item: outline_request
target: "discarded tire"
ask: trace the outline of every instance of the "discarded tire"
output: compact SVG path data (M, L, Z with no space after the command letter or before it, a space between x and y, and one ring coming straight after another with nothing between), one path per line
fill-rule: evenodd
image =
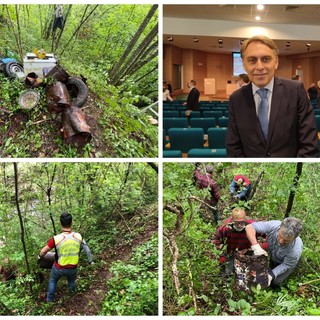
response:
M23 74L24 70L22 64L21 64L18 62L13 61L5 64L4 70L8 77L12 78L16 78L18 72L22 72Z
M62 128L61 130L63 134L64 141L68 144L75 144L79 147L82 147L91 140L92 137L90 132L90 128L86 122L84 115L80 108L72 105L70 108L66 108L62 114Z
M66 83L67 88L70 94L71 98L75 98L72 101L72 105L76 106L80 108L84 105L87 99L89 92L88 88L84 82L79 78L75 77L69 77Z

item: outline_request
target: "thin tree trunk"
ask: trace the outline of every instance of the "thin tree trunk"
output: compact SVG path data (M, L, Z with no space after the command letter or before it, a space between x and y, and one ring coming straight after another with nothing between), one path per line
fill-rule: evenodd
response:
M49 172L47 169L48 185L46 191L49 207L49 213L50 219L52 223L54 234L57 234L56 231L54 220L52 214L52 208L51 195L52 187L54 180L57 168L57 166L55 163L52 175L50 180Z
M158 31L158 24L153 27L153 28L140 44L131 54L130 58L124 63L123 64L122 68L112 77L110 75L110 80L114 85L118 85L120 80L121 79L131 74L130 71L140 62L140 58L148 47L155 37L157 37ZM156 49L158 48L158 44L157 42L155 47ZM149 56L148 61L150 61L151 60ZM145 64L144 62L143 65Z
M66 24L70 13L71 11L72 5L71 3L68 7L68 10L64 18L63 27L58 34L56 38L55 36L55 32L53 32L52 43L52 52L53 52L57 49Z
M303 163L299 162L296 165L296 172L293 181L293 185L291 189L290 193L286 210L284 217L289 217L293 204L295 195L298 185L299 179L302 173L302 171Z
M158 175L158 167L155 163L149 162L147 162L149 166L153 168L156 172Z
M113 83L113 79L116 75L121 67L124 63L132 50L151 19L157 10L158 6L157 5L153 5L149 11L147 15L143 21L135 34L128 45L126 50L124 52L116 65L113 66L109 73L110 82Z
M261 181L264 174L264 171L262 171L259 175L253 186L248 198L248 200L251 200L253 197L260 182Z
M16 31L15 30L14 24L10 15L10 14L9 10L8 5L5 5L9 21L11 22L7 24L7 26L10 32L10 30L11 30L13 34L16 41L16 44L18 48L19 48L19 41L19 37ZM20 49L19 49L19 53L20 53ZM22 55L21 58L22 59L23 59Z
M21 212L19 204L19 200L18 183L18 167L16 162L13 162L14 166L15 182L15 198L17 210L19 218L20 226L20 233L21 241L23 246L23 250L25 258L27 269L28 274L30 274L30 268L28 260L28 256L24 237L25 233L23 221ZM31 282L30 284L30 288L32 291Z
M20 20L19 15L19 5L15 5L16 18L17 24L17 31L18 29L17 35L18 47L19 55L22 62L23 60L23 52L21 36Z
M90 5L87 5L85 9L85 11L81 20L78 26L68 41L64 46L62 51L61 51L60 55L63 55L64 52L69 45L72 40L76 37L79 31L83 25L89 18L98 7L100 5L95 5L95 6L89 13L85 18L85 15Z

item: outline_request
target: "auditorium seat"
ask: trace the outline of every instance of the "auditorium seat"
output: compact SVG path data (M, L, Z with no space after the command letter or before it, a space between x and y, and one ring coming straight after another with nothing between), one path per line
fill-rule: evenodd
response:
M172 128L168 130L169 141L170 143L170 149L173 150L179 150L184 153L187 153L190 149L197 148L203 148L204 142L204 130L201 128Z
M229 118L222 116L224 117L219 117L218 120L218 126L221 127L227 127L228 125Z
M188 126L188 122L187 118L163 118L163 129L167 131L166 132L171 128L187 128Z
M163 150L163 157L166 158L182 158L182 152L179 150Z
M208 128L217 126L216 125L216 119L214 118L191 118L189 122L191 128L201 128L203 129L205 134L207 134L207 132Z
M163 113L163 118L168 118L172 117L179 118L180 116L180 112L176 110L175 111L171 110L170 111L164 110Z
M188 158L223 158L227 157L226 149L190 149L188 153Z
M208 148L211 149L222 149L226 148L226 144L225 140L226 138L227 128L223 127L225 128L209 128L208 131Z

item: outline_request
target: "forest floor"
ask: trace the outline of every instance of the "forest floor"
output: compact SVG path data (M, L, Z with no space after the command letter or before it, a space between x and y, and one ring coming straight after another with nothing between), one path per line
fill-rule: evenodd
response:
M92 281L88 288L84 291L79 290L76 294L66 293L68 289L65 279L61 279L58 284L58 288L55 297L55 302L47 311L47 315L98 315L101 310L101 300L105 297L107 290L106 282L112 277L112 273L109 270L110 265L115 261L120 260L124 262L130 259L134 248L148 241L158 230L157 224L149 224L145 229L143 233L138 234L130 243L122 244L120 240L118 246L114 246L103 252L95 258L95 263L93 267L92 266L88 267L93 269L91 277ZM40 295L38 303L41 304L45 302L46 293ZM77 284L82 281L79 278L79 271ZM102 261L106 263L99 263Z
M31 122L33 109L29 110L24 110L20 109L10 115L1 113L0 122L2 125L7 124L8 128L0 137L0 147L10 137L12 142L20 140L20 136L26 131L26 123L28 123L29 133L33 133L33 137L30 136L29 141L29 151L32 157L54 157L59 153L63 139L61 132L61 114L55 114L45 109L38 113L37 117ZM101 154L110 154L112 150L105 143L103 137L104 131L108 129L105 124L103 127L97 122L103 112L98 108L96 103L97 99L93 93L90 91L85 105L81 109L90 128L92 139L90 143L92 147L88 155L91 158L101 157ZM82 156L83 151L78 147L78 156ZM41 140L41 145L38 144Z

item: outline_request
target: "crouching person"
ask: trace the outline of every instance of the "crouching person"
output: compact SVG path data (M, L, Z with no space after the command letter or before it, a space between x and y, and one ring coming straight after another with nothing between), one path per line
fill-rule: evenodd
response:
M213 242L218 250L225 249L225 253L221 255L219 259L219 263L221 267L226 275L230 275L234 270L234 256L235 252L241 250L250 248L251 244L246 235L245 227L253 222L253 220L247 219L246 214L244 210L240 208L233 209L231 218L227 219L224 224L218 228L213 238Z
M47 299L48 302L53 302L57 284L59 279L62 277L66 277L68 282L68 286L71 291L75 291L76 289L77 265L78 267L80 249L84 249L88 259L89 264L93 263L90 250L80 234L72 231L72 215L66 212L61 214L60 220L63 232L55 236L50 239L45 247L43 247L38 258L41 258L48 252L54 248L56 248L57 254L56 260L51 269L48 292Z
M251 248L254 252L254 255L269 255L258 243L256 237L256 233L267 235L268 251L270 255L270 268L268 276L268 287L271 284L276 286L280 284L289 277L289 276L297 267L302 254L303 246L302 240L299 236L302 230L302 223L300 219L290 217L284 219L282 222L277 220L261 222L255 222L246 226L246 234L251 244Z

